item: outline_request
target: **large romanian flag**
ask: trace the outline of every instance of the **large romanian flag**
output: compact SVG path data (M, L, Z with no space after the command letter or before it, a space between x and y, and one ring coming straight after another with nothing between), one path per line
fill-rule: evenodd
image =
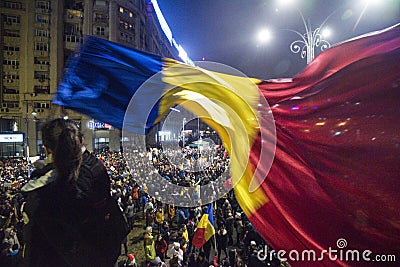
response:
M199 249L215 234L214 219L212 206L211 202L208 206L207 210L205 212L202 216L198 224L193 236L192 243L197 249Z
M73 57L53 102L130 131L145 132L167 114L170 108L179 103L203 119L218 132L230 154L232 183L239 203L257 230L276 251L281 250L279 256L286 259L295 266L366 266L383 262L396 265L400 258L400 37L400 25L353 39L330 48L315 58L302 73L293 78L262 81L190 66L90 36L82 49Z

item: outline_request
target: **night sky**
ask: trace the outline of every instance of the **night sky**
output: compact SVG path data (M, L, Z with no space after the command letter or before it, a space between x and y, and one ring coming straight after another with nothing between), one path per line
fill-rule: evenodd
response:
M310 22L313 29L317 27L333 12L326 23L332 33L330 37L325 38L332 45L339 43L362 34L386 28L400 22L400 0L376 0L366 6L366 0L292 0L295 4L283 5L277 0L266 1L260 0L173 0L158 0L160 8L173 33L175 39L186 51L193 61L201 60L212 61L226 64L239 70L249 76L263 79L292 77L302 71L306 65L306 60L291 52L289 47L290 43L300 38L296 34L287 30L288 29L305 32L301 17L296 7L303 13L306 20ZM261 45L257 38L258 32L265 27L269 28L273 36L270 42ZM316 47L316 54L320 53L320 49Z

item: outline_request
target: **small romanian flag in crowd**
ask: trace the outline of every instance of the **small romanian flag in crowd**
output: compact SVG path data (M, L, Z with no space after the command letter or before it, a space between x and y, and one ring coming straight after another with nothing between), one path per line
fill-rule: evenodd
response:
M198 226L194 234L192 244L198 249L199 249L215 234L214 221L213 213L212 204L210 203L206 211L203 215L198 224Z

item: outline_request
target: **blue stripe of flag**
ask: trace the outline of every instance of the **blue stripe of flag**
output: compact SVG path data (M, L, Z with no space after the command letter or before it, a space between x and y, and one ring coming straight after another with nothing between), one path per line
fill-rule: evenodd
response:
M122 129L125 112L128 106L130 100L140 86L149 78L162 70L162 58L156 55L141 51L92 36L88 36L84 44L78 53L74 54L70 59L65 74L54 98L53 103L76 111L96 119L110 124L117 128ZM157 107L151 112L149 120L155 121L157 115Z

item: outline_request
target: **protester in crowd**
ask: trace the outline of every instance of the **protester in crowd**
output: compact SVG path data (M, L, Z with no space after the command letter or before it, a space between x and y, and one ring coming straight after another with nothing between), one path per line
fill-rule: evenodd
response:
M149 238L150 239L153 239L152 227L151 226L147 226L144 233L143 238L144 236L144 245L145 247L148 243Z
M225 226L227 231L228 241L228 246L234 245L233 244L233 233L234 229L235 219L231 211L229 210L228 209L225 219Z
M235 217L234 228L235 226L236 232L236 246L240 246L243 239L243 216L241 212L236 212Z
M129 229L132 230L134 225L134 213L135 209L134 204L132 200L129 200L125 211L127 220L129 225Z
M189 235L186 224L183 224L180 230L180 233L182 237L182 242L181 247L184 253L186 253L187 248L189 240Z
M169 252L171 258L170 263L172 262L177 263L177 266L182 266L183 258L183 252L181 248L180 247L180 243L176 242L174 242L172 247L171 248Z
M155 243L154 239L152 235L148 235L147 240L146 238L145 251L146 263L150 263L156 256Z
M124 267L137 267L136 259L134 254L132 253L128 255L126 261L124 263Z
M195 250L195 247L193 246L192 245L193 238L196 225L195 220L197 223L197 219L195 216L194 218L190 218L190 219L187 225L188 238L187 247L187 252L188 254L192 253L193 250ZM196 214L193 215L196 216Z
M181 229L182 225L186 223L187 219L188 219L185 213L183 208L179 208L179 210L178 208L176 212L177 222L177 228L180 229Z
M193 267L197 266L196 263L196 254L194 253L190 253L188 257L188 259L187 266L189 267Z
M163 260L158 257L157 255L149 264L150 267L166 267L166 265L163 261Z
M158 207L156 212L155 215L155 223L157 227L159 234L161 231L162 225L165 219L164 211L162 207L160 207L162 206Z
M139 185L135 183L133 189L132 188L132 193L133 203L135 208L135 212L137 212L139 210L140 204L139 189Z
M170 239L171 233L169 225L167 221L164 221L161 228L160 233L160 234L167 243L168 244L170 243Z
M8 228L3 232L5 233L2 247L4 256L5 256L4 260L4 266L17 266L19 262L20 256L20 243L16 234L16 233L13 228Z
M120 225L114 229L109 226L109 222L122 215L116 203L110 201L110 185L109 178L103 164L83 147L83 137L72 120L56 119L46 123L42 130L43 146L49 162L42 170L37 172L37 178L24 186L22 190L26 197L26 204L23 209L27 224L24 228L25 248L25 261L27 266L87 266L91 265L102 266L112 266L115 262L120 253L120 245L125 233L119 233ZM110 204L106 206L102 204ZM112 235L108 234L112 231Z
M175 206L171 204L169 204L168 206L167 204L168 214L168 221L171 227L174 225L172 224L175 217Z
M227 250L228 240L228 235L224 225L221 225L221 226L217 233L216 232L217 238L217 245L218 255L218 259L221 260L221 252L223 251L225 254L225 258L229 257L228 256Z
M153 226L154 222L154 218L155 216L153 200L152 199L148 199L145 205L144 210L145 217L146 223L146 227L149 226Z
M208 267L210 266L208 261L205 256L204 252L199 252L196 262L194 266L197 267Z
M168 246L167 242L163 239L162 235L158 234L160 235L157 235L157 240L156 238L155 245L156 255L163 261L164 261L168 247Z
M261 258L258 252L259 252L259 249L255 241L251 241L250 244L250 255L248 261L248 265L253 267L261 267L266 266L266 265L265 261ZM265 255L260 255L263 256Z

